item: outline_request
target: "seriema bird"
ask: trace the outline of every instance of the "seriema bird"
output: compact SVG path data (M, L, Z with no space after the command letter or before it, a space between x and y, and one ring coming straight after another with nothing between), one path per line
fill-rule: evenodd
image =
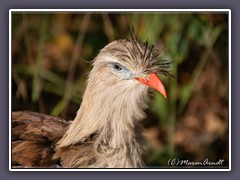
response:
M165 69L166 61L159 60L159 51L153 46L149 46L147 42L143 43L134 37L130 40L123 39L114 41L110 43L102 49L93 62L93 68L90 73L81 105L73 122L68 122L62 119L38 113L28 112L12 112L12 167L55 167L78 168L137 168L145 166L142 157L143 142L141 122L146 116L144 111L148 106L149 97L148 92L149 87L158 91L166 98L167 94L162 82L157 75L158 73L169 74Z

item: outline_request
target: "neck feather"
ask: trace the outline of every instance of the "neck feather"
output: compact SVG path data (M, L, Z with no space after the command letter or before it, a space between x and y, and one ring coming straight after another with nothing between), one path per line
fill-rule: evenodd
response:
M83 99L81 106L77 113L77 115L65 135L58 143L58 147L63 147L87 141L88 137L92 135L96 135L94 142L95 152L104 157L102 162L98 161L99 167L106 166L106 162L111 163L108 167L137 167L144 166L141 157L141 151L142 147L141 142L142 140L141 127L139 122L146 116L143 110L147 108L148 97L147 94L147 89L145 86L138 84L130 85L126 83L126 85L121 84L121 86L116 84L111 85L107 88L102 84L90 83L94 81L90 77Z

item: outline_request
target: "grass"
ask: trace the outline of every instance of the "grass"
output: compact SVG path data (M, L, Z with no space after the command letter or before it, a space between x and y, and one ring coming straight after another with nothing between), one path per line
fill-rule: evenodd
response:
M157 115L159 131L163 129L167 129L166 147L161 149L153 149L154 153L150 155L148 163L163 163L166 159L178 156L175 145L175 129L178 117L182 115L186 109L190 99L193 94L193 90L216 43L222 34L227 28L226 22L213 25L203 18L201 14L188 14L148 13L143 14L135 13L131 14L94 14L72 15L52 14L18 15L14 16L13 25L13 35L14 43L20 50L16 51L15 60L13 66L14 77L20 77L16 82L22 82L23 89L27 89L32 98L22 98L28 100L36 104L40 109L40 104L46 93L58 99L52 103L54 104L47 112L56 116L62 115L67 116L74 103L78 108L84 89L84 82L91 67L89 63L85 63L84 59L92 60L98 52L106 43L118 38L122 38L131 37L127 27L130 25L134 27L136 34L140 39L156 45L162 51L160 59L173 61L169 69L174 78L165 77L160 75L166 85L168 93L168 99L166 100L159 94L155 93L151 108L150 106L151 113ZM50 61L55 57L49 57L46 51L52 52L57 45L53 43L54 36L58 31L62 31L69 36L68 38L75 42L70 52L57 52L56 59L63 62L67 61L63 70L56 70L57 64L51 68L43 66L44 59ZM179 67L189 63L194 63L191 76L181 83L180 80L184 73ZM200 50L191 60L193 46ZM24 58L29 57L33 53L34 60L24 63ZM18 46L23 40L21 39L27 39L28 45ZM36 50L28 44L37 42L37 46ZM36 23L36 19L41 19L40 25ZM46 106L48 99L44 100ZM25 32L22 34L17 32Z
M41 76L40 74L42 69L41 66L41 60L43 59L44 51L44 45L46 40L47 32L48 15L43 15L42 18L42 20L40 28L39 39L38 52L37 56L36 63L33 76L33 84L32 93L31 98L32 96L32 101L35 102L38 100L41 93Z

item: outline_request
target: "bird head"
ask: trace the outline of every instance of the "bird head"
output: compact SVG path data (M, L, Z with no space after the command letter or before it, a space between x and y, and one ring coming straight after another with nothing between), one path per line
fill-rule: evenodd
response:
M159 51L152 46L148 46L148 43L143 43L135 39L131 40L121 39L122 40L117 40L110 43L102 49L98 55L95 59L93 63L94 67L92 72L94 73L93 77L95 77L93 81L95 85L99 85L108 87L111 85L119 85L119 88L129 86L143 86L152 88L156 90L162 94L167 99L167 94L164 86L161 80L157 74L162 72L165 74L168 72L164 69L163 65L167 65L165 61L163 62L158 59L159 55Z
M159 60L159 51L152 46L148 46L148 43L143 43L135 39L129 40L124 39L114 41L105 46L94 59L93 64L93 68L90 72L82 103L75 119L63 139L59 142L59 146L65 146L83 141L92 134L99 134L98 140L95 144L102 142L107 142L110 147L116 148L127 142L131 142L135 131L132 131L139 121L145 118L145 114L144 110L148 107L148 101L147 90L150 87L158 91L166 98L167 94L164 86L157 74L161 73L168 74L164 66L169 64L165 61Z

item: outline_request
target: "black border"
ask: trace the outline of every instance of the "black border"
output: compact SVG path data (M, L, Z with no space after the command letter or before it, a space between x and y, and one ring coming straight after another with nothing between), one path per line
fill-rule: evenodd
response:
M240 29L240 25L238 21L240 14L238 10L239 5L237 4L237 0L228 1L224 0L212 1L203 0L196 2L185 0L180 1L176 0L169 0L163 3L154 0L150 0L143 2L137 2L137 7L136 6L136 2L132 1L133 2L122 0L121 2L100 1L95 0L94 4L91 0L87 2L80 2L76 0L70 0L62 2L55 0L50 1L44 0L34 2L29 0L24 0L20 1L14 0L4 2L0 1L0 40L0 57L1 61L0 72L0 110L1 118L0 133L1 131L0 140L1 146L0 153L0 173L2 179L35 179L50 178L54 179L81 178L116 179L130 178L143 179L149 178L170 179L201 179L205 178L218 179L236 179L240 178L238 169L239 155L240 149L238 137L240 137L240 131L236 131L240 126L238 117L240 116L239 106L240 108L240 100L239 96L240 88L239 82L240 72L237 68L240 67L240 54L238 42ZM51 172L9 172L8 167L8 111L8 95L9 91L8 86L8 10L14 8L74 8L160 8L158 9L167 8L204 8L231 9L232 13L232 41L231 45L232 59L232 70L231 93L233 98L231 103L232 125L232 171L230 172L175 172L107 172L61 172L57 173Z

